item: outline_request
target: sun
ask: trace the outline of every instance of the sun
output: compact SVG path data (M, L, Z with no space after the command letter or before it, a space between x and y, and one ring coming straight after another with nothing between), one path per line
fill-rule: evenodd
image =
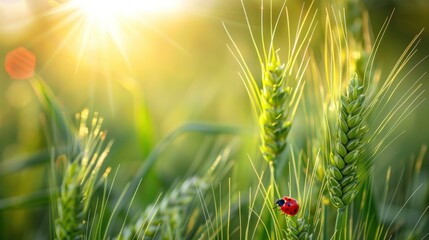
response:
M74 6L83 11L86 16L93 19L93 20L100 21L113 18L127 17L132 16L136 14L158 14L168 12L172 12L180 10L182 3L178 0L73 0Z
M76 11L80 19L84 24L86 30L94 31L107 32L111 35L119 34L122 28L132 25L133 23L140 22L150 15L165 15L179 12L184 6L185 0L71 0L69 3L70 7Z
M95 55L103 55L103 59L123 59L127 61L130 46L134 46L139 44L130 44L133 36L139 35L139 28L147 26L149 21L165 16L178 16L185 7L185 0L66 0L61 3L49 13L62 18L62 21L57 23L59 29L63 27L65 33L63 46L66 46L73 51L77 58L77 66L85 57L90 58Z
M122 10L117 7L123 8L130 11L134 8L132 7L134 6L121 4L117 1L113 0L106 1L102 0L75 0L76 7L83 12L84 15L90 18L98 19L100 21L106 18L112 17L116 17L121 14L127 14Z

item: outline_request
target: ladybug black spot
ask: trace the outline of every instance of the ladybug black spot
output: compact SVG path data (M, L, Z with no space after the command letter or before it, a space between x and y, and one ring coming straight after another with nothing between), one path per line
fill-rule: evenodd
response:
M284 205L285 203L286 202L282 199L280 199L276 201L276 205L278 205L280 207Z
M287 203L287 206L290 207L290 203Z
M297 209L295 207L294 212L295 213L297 213Z

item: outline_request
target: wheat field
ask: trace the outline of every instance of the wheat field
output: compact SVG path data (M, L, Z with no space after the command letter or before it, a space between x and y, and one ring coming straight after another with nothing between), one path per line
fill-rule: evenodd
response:
M428 24L429 2L413 0L406 4L395 0L378 1L342 0L305 1L299 0L236 0L232 1L158 0L64 0L0 1L0 54L3 65L0 76L0 239L323 239L429 239L429 160L427 149L429 130L426 120L429 116L428 93L429 45Z

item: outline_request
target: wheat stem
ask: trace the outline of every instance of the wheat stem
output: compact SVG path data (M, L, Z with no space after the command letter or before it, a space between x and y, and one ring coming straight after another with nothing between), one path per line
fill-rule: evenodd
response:
M342 236L344 236L343 231L345 227L344 225L345 217L344 219L345 215L344 212L346 211L346 207L341 207L343 208L338 208L337 211L335 226L334 240L338 240L343 239Z
M269 195L269 199L275 199L275 182L276 184L275 175L275 170L274 163L272 160L270 163L269 161L270 179L270 185L268 186L272 186L268 189L270 189ZM275 223L271 221L270 220L271 229L270 234L271 232L271 239L275 239Z

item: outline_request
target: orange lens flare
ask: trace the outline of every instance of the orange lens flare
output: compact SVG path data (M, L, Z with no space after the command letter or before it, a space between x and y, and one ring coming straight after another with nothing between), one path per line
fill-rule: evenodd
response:
M19 47L9 52L6 57L4 65L7 72L12 79L20 80L27 79L33 77L36 63L36 58L34 54L23 47Z

